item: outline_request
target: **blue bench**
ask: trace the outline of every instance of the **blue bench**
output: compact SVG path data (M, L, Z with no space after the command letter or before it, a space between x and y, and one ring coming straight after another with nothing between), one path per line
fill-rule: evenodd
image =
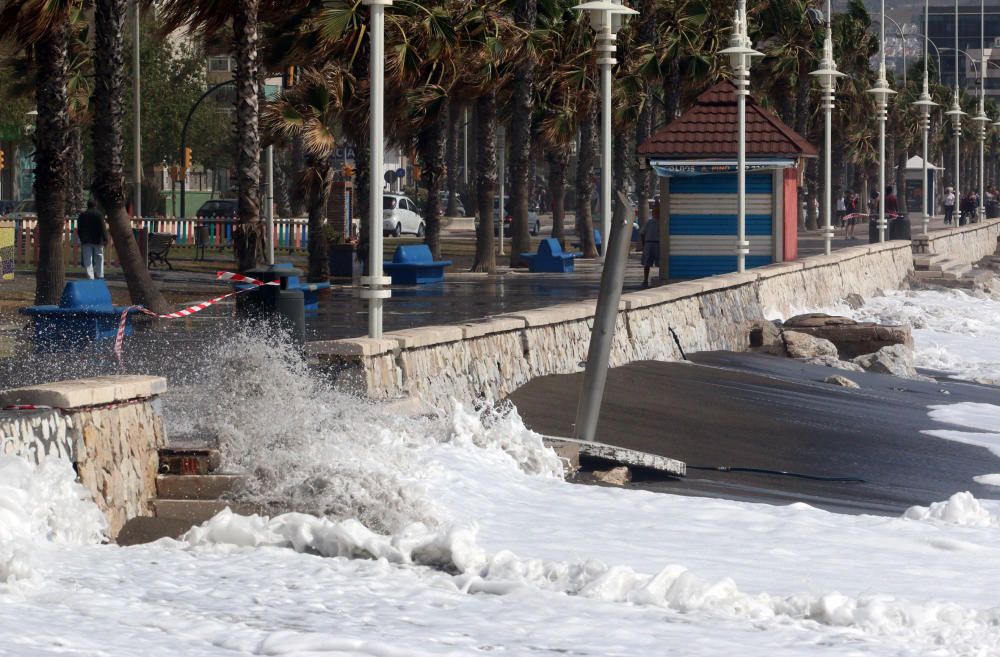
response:
M600 229L595 228L593 231L594 233L594 240L595 246L598 252L601 253L602 241ZM583 248L581 243L574 243L571 245L575 248Z
M318 290L329 289L332 285L328 282L303 283L298 276L287 276L287 289L300 289L303 293L305 310L318 310L319 306ZM255 287L255 285L248 283L236 283L233 288L241 291ZM277 270L290 269L294 269L292 263L277 263L272 266Z
M110 292L103 280L73 280L66 283L58 305L44 305L21 308L19 313L32 317L34 330L36 352L56 352L85 349L100 341L108 340L113 342L117 333L120 316L127 306L113 306ZM132 321L126 320L125 335L132 335ZM131 314L139 311L132 309Z
M529 270L534 273L566 273L575 271L574 260L583 254L563 252L559 241L554 238L547 238L540 241L536 254L526 253L521 253L521 258L529 262Z
M396 248L392 262L383 262L383 269L391 278L393 284L416 285L440 282L444 280L444 268L451 265L453 261L434 261L429 247L425 244L401 245Z

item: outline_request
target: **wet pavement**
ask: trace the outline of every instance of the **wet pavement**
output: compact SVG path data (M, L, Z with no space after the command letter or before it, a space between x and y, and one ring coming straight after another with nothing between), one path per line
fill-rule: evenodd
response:
M664 492L774 503L804 502L830 511L898 515L913 504L927 505L968 489L978 498L1000 498L997 488L974 483L973 476L1000 472L1000 459L985 449L927 436L921 430L957 427L931 421L927 406L965 402L998 403L1000 389L952 380L928 383L866 373L842 373L861 385L859 391L822 383L836 370L767 355L708 352L691 355L694 363L638 362L610 371L597 436L600 441L680 459L690 466L752 468L820 477L858 479L863 482L823 481L774 474L690 469L685 479L639 482L638 486ZM527 384L510 396L528 427L548 435L571 435L582 374L543 377Z

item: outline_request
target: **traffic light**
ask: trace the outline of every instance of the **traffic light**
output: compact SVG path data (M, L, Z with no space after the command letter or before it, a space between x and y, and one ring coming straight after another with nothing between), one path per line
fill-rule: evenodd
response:
M342 169L342 173L346 178L350 178L354 176L355 170L353 166L345 164Z
M184 152L182 167L182 169L185 173L191 169L192 159L192 149L189 147L185 147Z
M3 150L4 149L0 149L0 170L4 169L5 167L5 154Z

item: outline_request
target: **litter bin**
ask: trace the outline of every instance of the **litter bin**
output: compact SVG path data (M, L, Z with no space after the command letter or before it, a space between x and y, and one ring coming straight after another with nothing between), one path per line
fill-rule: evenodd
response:
M279 281L280 285L265 285L255 290L237 296L237 316L245 319L270 321L275 322L288 333L297 344L303 345L305 340L304 295L302 290L288 287L289 277L300 277L303 272L290 268L276 268L271 265L247 271L247 275L265 282Z
M911 238L911 228L909 220L906 215L900 215L889 222L889 231L888 240L905 240L909 241Z
M878 219L877 215L869 215L868 232L869 244L879 243Z
M195 232L196 260L204 260L206 247L209 241L209 227L203 224L198 224L195 228Z

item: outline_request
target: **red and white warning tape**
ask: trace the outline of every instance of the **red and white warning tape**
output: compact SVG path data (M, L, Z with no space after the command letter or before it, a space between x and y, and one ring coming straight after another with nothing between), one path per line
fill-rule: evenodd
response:
M217 280L228 281L240 283L251 283L254 287L234 291L207 301L201 302L175 312L163 314L154 313L139 305L127 307L121 314L114 344L114 354L120 366L122 365L122 347L128 314L133 311L137 311L145 315L161 319L175 319L187 317L210 307L228 298L254 290L261 286L270 285L280 285L279 281L266 282L237 273L219 271L217 275Z

